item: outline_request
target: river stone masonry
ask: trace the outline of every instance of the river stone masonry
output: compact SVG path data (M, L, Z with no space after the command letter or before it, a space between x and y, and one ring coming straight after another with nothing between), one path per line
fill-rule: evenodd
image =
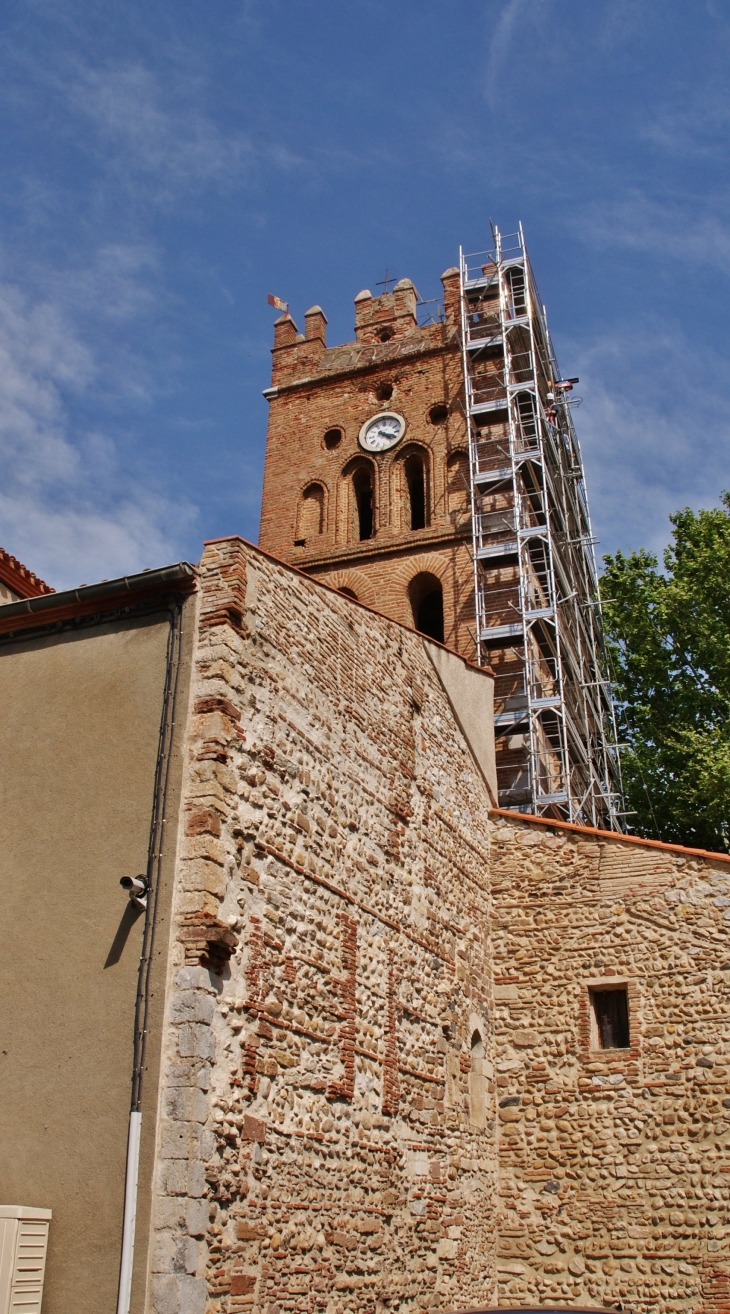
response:
M730 1314L729 994L730 859L495 810L462 693L447 684L448 663L462 660L235 538L208 544L200 566L194 680L187 720L187 763L174 894L155 1184L149 1314L261 1314L444 1310L527 1303L622 1305L643 1314ZM607 989L626 993L628 1036L624 1048L602 1049L595 1002ZM491 677L462 667L477 695Z
M503 1304L578 1302L630 1305L631 1309L728 1311L728 1276L730 1169L730 1048L728 1027L730 995L730 868L727 861L534 820L523 822L495 814L491 850L495 1019L495 1060L499 1133L500 1219L499 1293ZM621 983L628 989L630 1048L600 1050L590 1022L590 991Z
M153 1309L165 1314L232 1314L236 1311L344 1310L470 1305L495 1297L495 1157L489 946L488 794L420 635L374 615L232 539L208 546L201 565L200 617L169 1002L156 1212Z

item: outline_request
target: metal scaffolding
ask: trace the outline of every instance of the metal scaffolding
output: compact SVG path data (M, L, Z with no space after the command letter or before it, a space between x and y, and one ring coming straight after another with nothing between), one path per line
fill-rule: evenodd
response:
M621 787L613 704L607 670L596 565L580 449L572 421L570 393L573 381L561 377L520 228L517 234L503 235L494 228L494 250L460 257L462 346L469 439L478 661L495 670L495 722L500 806L621 831Z

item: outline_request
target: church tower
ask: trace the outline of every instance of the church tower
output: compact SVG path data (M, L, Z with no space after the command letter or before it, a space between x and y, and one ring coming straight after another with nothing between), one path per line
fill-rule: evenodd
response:
M316 305L306 312L304 335L287 313L275 323L272 384L266 393L270 406L260 536L261 547L393 618L446 643L471 660L476 660L474 583L473 579L468 452L460 335L459 271L455 267L443 273L443 318L419 326L416 288L404 278L391 291L375 298L365 289L355 299L355 342L327 348L325 313Z
M327 348L325 315L318 305L306 312L304 335L288 313L276 321L260 537L261 547L367 605L444 643L469 660L492 668L495 678L495 741L500 805L599 827L622 829L621 792L612 701L601 623L599 588L581 455L572 420L572 380L561 377L521 230L506 239L495 229L495 249L465 257L443 274L443 312L419 324L419 296L408 278L376 298L366 289L355 298L355 341Z

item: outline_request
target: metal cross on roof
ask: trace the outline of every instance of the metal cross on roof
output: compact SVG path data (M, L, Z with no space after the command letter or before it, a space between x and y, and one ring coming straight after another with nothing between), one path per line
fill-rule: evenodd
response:
M390 276L386 266L385 276L384 280L382 280L376 283L376 286L384 286L385 293L389 291L388 284L391 282L395 282L394 276Z

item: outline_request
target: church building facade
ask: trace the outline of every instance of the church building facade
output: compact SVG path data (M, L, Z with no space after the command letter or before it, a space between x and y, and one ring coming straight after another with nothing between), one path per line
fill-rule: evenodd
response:
M464 410L460 330L459 270L452 268L443 273L444 312L442 320L420 326L417 317L417 292L409 279L402 279L393 290L375 298L365 289L355 299L355 342L331 348L326 347L326 317L317 305L306 313L303 336L288 313L276 322L271 386L266 392L270 409L259 542L263 548L402 623L413 626L475 660L475 613L471 534L467 424Z
M503 811L496 806L491 677L448 648L234 537L206 544L201 561L0 605L0 761L2 864L0 1203L51 1213L45 1276L31 1254L17 1278L48 1314L401 1314L539 1303L629 1307L642 1313L728 1314L730 1307L730 955L730 858ZM119 882L133 877L147 883L142 903L130 901Z

